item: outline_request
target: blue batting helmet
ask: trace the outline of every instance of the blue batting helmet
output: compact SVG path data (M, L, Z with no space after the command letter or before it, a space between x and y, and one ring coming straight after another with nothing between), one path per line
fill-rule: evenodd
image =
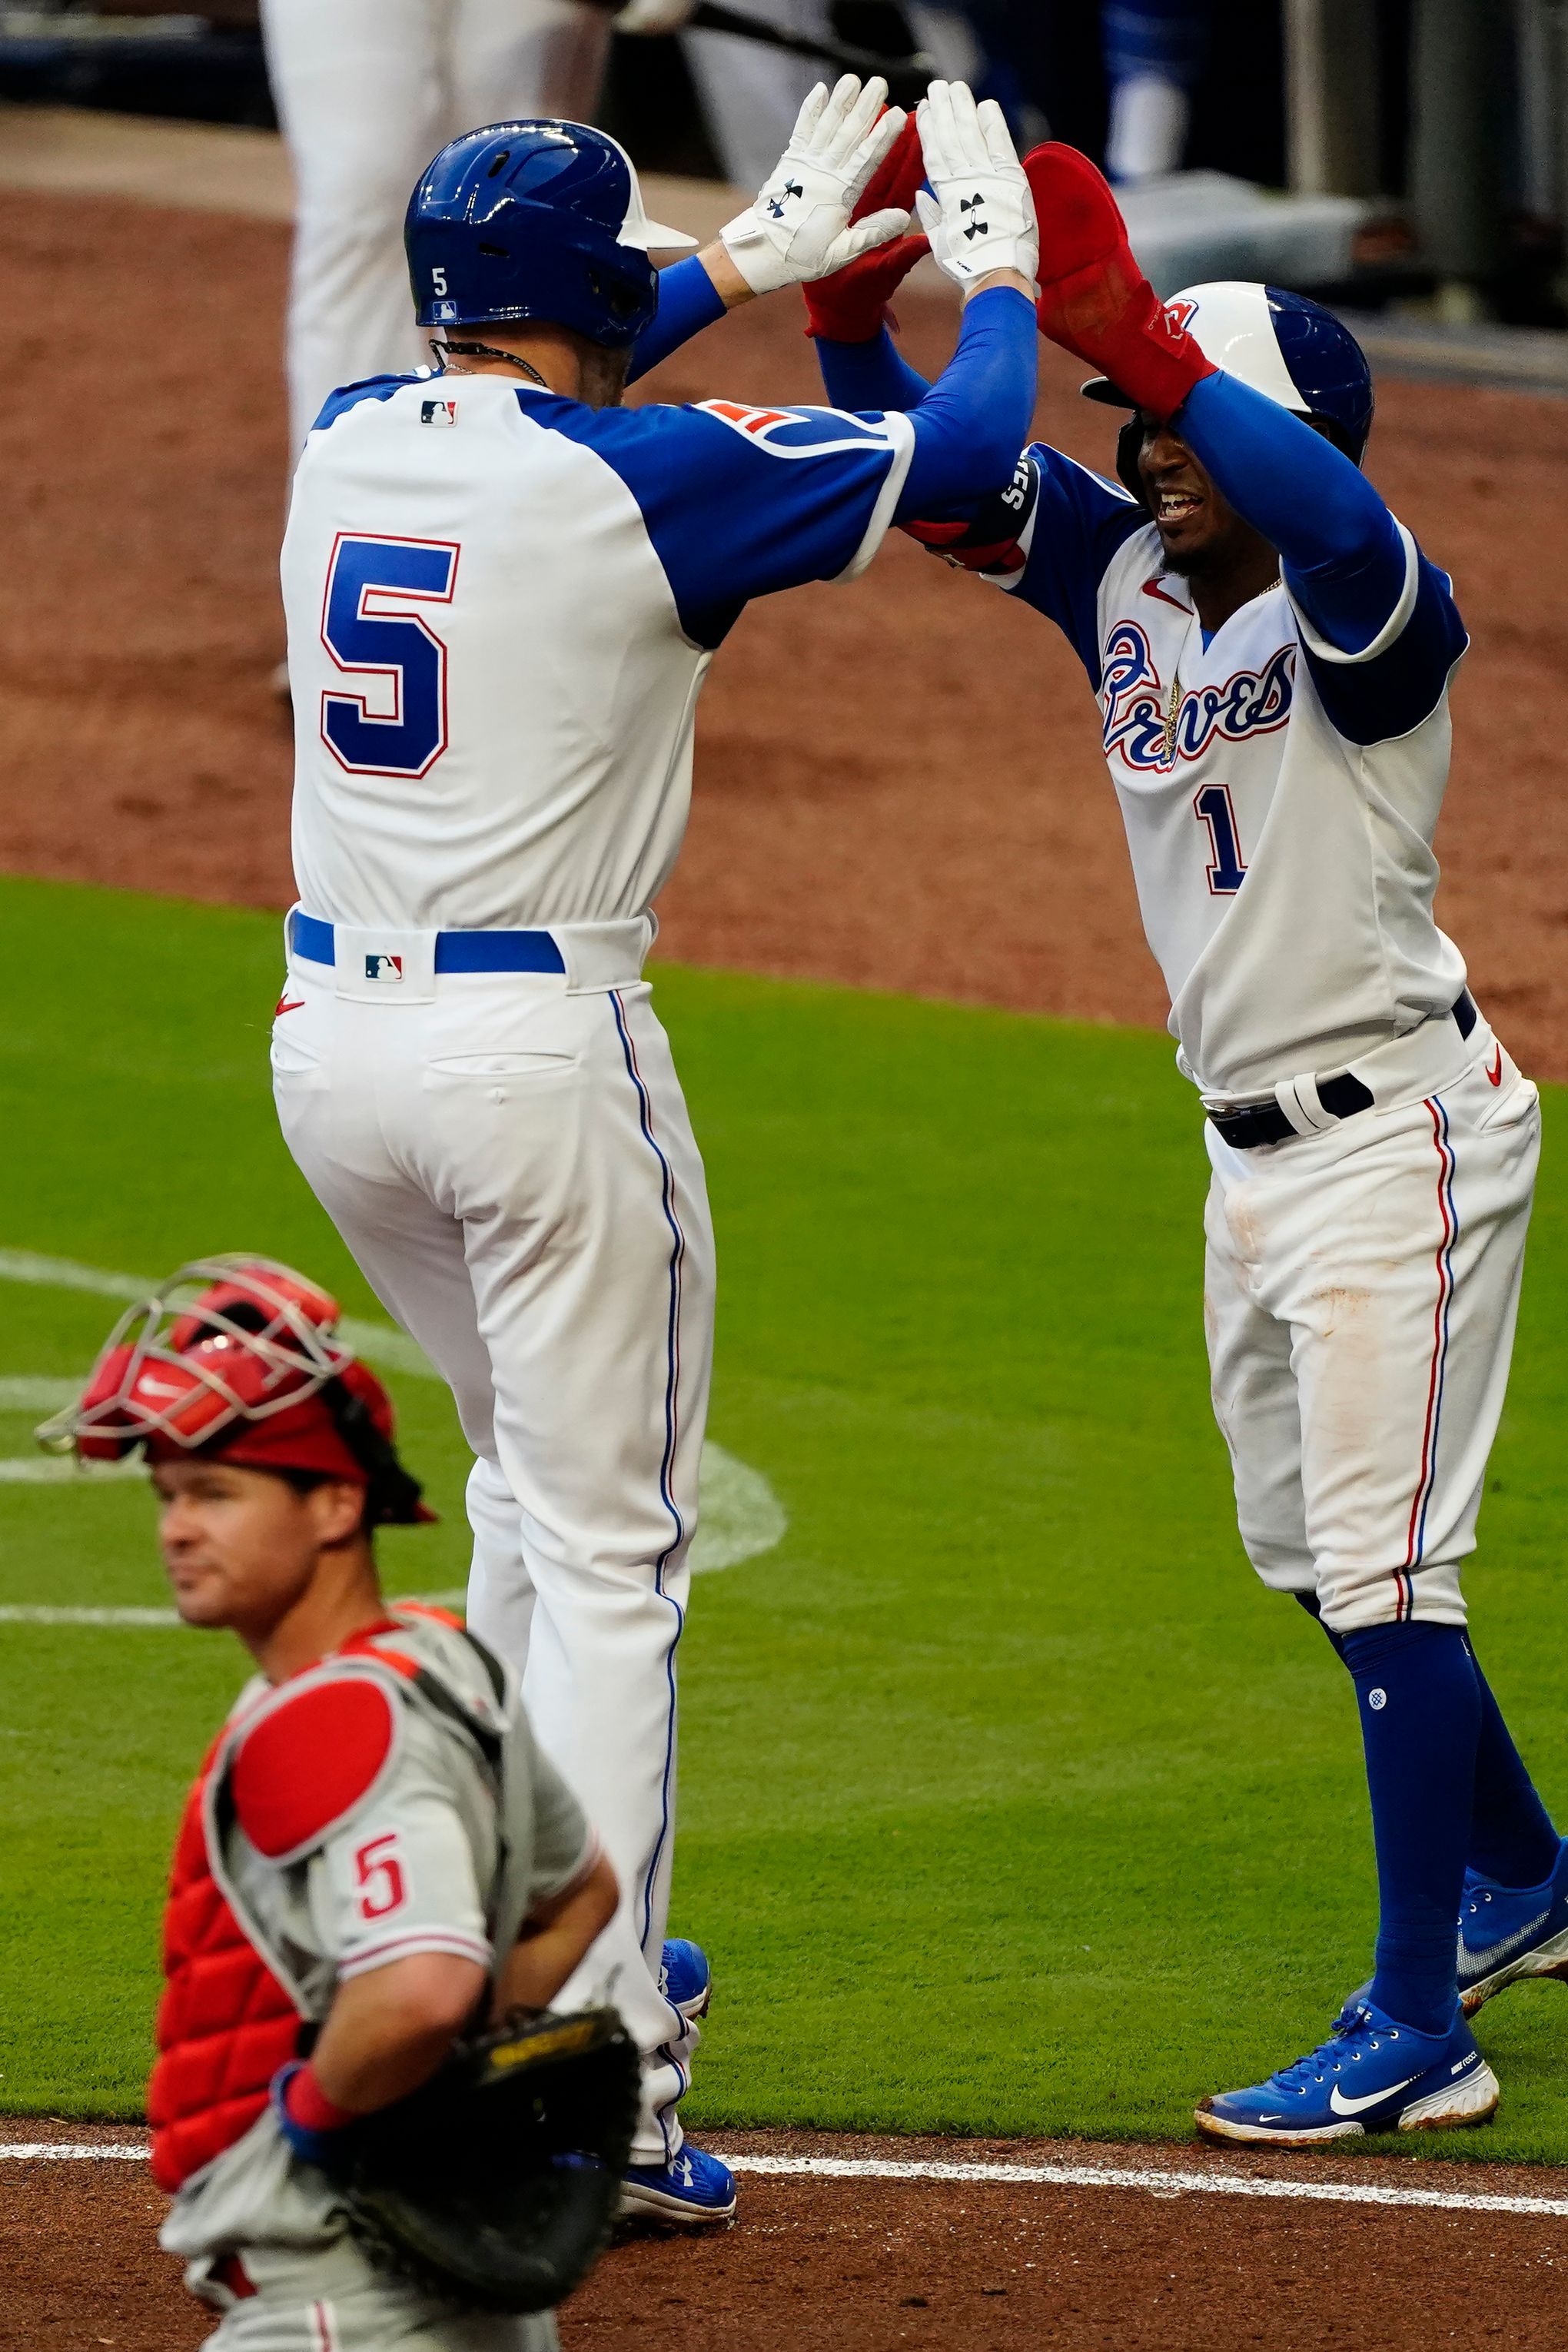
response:
M1187 288L1166 302L1165 310L1191 335L1212 363L1293 412L1321 423L1337 446L1358 465L1362 460L1373 421L1374 396L1368 362L1355 337L1330 310L1308 298L1277 288L1244 282L1216 282ZM1132 406L1107 379L1099 378L1082 387L1086 396L1122 406Z
M617 142L595 128L542 118L505 122L463 134L435 156L411 197L405 222L405 245L418 323L427 327L535 319L568 327L607 349L627 348L656 315L658 286L649 250L691 247L697 240L647 220L636 168Z

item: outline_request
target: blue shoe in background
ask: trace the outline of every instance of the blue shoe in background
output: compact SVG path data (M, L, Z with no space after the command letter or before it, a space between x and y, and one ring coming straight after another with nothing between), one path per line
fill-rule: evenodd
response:
M663 1943L658 1990L690 2021L706 2016L711 1998L712 1980L710 1965L701 1948L689 1939L668 1938Z
M1310 2144L1365 2134L1479 2124L1489 2118L1499 2103L1499 2085L1458 2010L1447 2034L1426 2034L1399 2023L1366 2001L1343 2012L1329 2040L1313 2052L1250 2088L1205 2098L1195 2111L1194 2121L1202 2136L1217 2141L1286 2146Z
M722 2161L686 2143L670 2161L662 2167L633 2167L624 2175L621 2217L654 2220L682 2226L730 2223L734 2219L736 2198L733 2175Z
M1507 1889L1493 1880L1468 1872L1460 1911L1458 1965L1460 2004L1466 2015L1473 2015L1485 2002L1512 1984L1528 1978L1568 1979L1568 1840L1563 1840L1552 1877L1535 1889Z

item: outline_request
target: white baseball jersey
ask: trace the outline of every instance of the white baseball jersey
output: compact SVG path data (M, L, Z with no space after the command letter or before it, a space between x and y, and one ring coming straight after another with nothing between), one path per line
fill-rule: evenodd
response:
M300 902L311 915L351 925L433 929L510 929L640 917L669 875L688 821L695 702L712 655L750 597L814 579L853 578L871 561L890 522L914 444L909 420L729 404L595 410L509 377L382 378L333 396L310 437L298 473L281 565L298 741L292 845Z
M1446 577L1423 558L1407 531L1405 589L1385 627L1363 654L1349 657L1318 637L1280 583L1251 601L1210 635L1200 625L1187 582L1165 571L1157 530L1129 495L1047 446L1026 451L1011 499L1023 519L1016 553L998 583L1059 623L1084 663L1101 706L1105 752L1121 807L1146 934L1166 980L1182 1066L1209 1098L1258 1097L1302 1071L1334 1069L1452 1005L1466 981L1463 959L1432 918L1438 868L1431 847L1450 761L1447 679L1467 642Z

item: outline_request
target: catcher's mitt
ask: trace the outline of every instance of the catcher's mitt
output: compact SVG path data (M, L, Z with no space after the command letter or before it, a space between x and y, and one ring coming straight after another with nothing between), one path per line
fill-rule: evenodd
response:
M358 2126L340 2176L351 2231L371 2259L414 2279L430 2293L486 2310L523 2315L553 2307L583 2281L608 2242L632 2142L639 2095L639 2054L614 2008L523 2017L460 2046L428 2085Z

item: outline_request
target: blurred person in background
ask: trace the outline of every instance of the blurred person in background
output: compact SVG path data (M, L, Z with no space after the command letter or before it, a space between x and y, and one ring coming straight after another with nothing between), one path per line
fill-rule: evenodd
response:
M1106 170L1112 182L1129 184L1181 169L1192 110L1192 94L1203 65L1209 34L1210 0L1104 0L1101 16L1103 54L1110 95L1110 120L1106 146Z
M721 169L731 183L749 189L764 182L791 133L800 107L821 74L820 62L729 33L688 27L698 0L628 0L615 19L617 31L651 35L679 33ZM805 40L847 40L894 58L922 50L930 57L934 77L970 83L987 92L984 56L966 8L925 0L724 0L731 11Z
M432 156L457 132L480 123L543 114L592 119L610 37L606 13L581 0L260 0L268 73L297 183L296 225L287 335L291 453L297 454L330 392L347 383L428 363L425 337L415 324L403 247L403 223L409 188Z

